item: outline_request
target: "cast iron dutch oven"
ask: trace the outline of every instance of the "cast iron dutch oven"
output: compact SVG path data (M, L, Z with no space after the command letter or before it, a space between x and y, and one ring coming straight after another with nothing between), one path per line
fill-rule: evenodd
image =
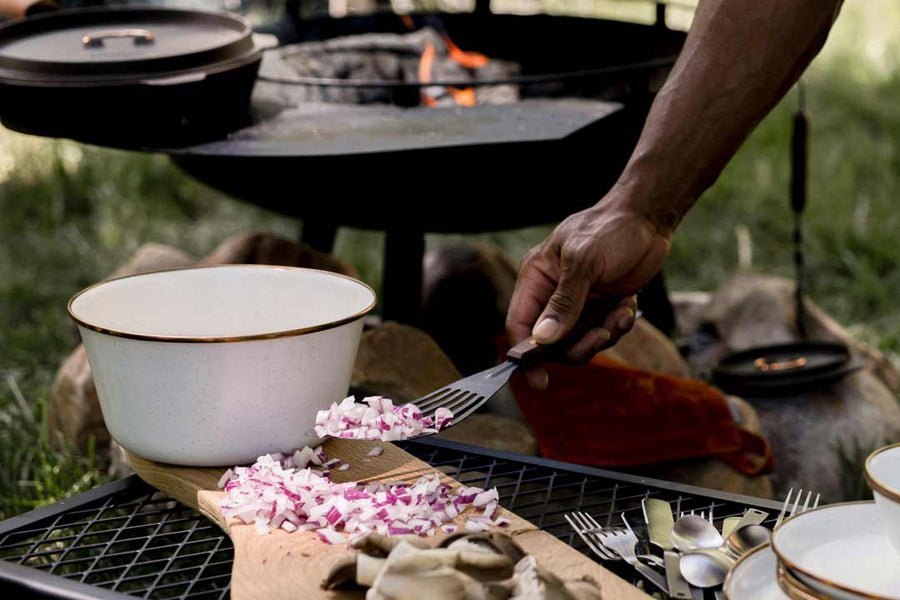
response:
M250 25L242 17L224 12L142 7L103 7L50 12L0 26L0 121L10 129L42 136L69 137L94 143L130 148L186 145L216 138L239 127L247 120L249 101L265 45L254 39Z

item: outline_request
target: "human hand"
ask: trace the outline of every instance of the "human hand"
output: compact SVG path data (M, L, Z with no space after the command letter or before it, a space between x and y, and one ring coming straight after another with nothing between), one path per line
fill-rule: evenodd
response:
M510 343L514 345L532 335L539 344L561 343L564 349L563 358L574 363L586 363L599 351L616 343L633 325L637 306L634 294L658 272L669 250L671 233L662 229L640 213L625 207L613 198L607 198L596 206L570 216L557 227L547 239L527 253L522 262L507 317L506 325ZM547 388L547 373L539 368L526 372L530 384L540 389Z

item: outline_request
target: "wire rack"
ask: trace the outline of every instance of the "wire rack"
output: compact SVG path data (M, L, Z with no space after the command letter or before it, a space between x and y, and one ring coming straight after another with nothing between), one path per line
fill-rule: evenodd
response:
M198 513L166 497L133 476L0 523L0 586L15 586L20 592L47 597L82 598L228 598L233 548L227 536ZM571 510L585 510L607 525L621 524L622 514L640 534L642 519L639 502L649 496L667 499L676 510L714 510L717 521L740 514L749 506L768 511L773 522L780 506L772 502L580 466L471 447L440 440L425 440L403 444L407 451L463 483L484 488L497 487L502 505L585 553L586 547L574 536L562 516ZM640 585L633 572L623 563L605 563L606 567Z

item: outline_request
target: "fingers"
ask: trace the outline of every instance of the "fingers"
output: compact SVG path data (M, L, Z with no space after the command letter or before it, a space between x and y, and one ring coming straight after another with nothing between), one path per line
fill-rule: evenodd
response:
M511 347L531 336L533 327L557 286L555 280L547 274L537 249L534 249L524 258L509 306L506 323L507 333Z
M557 342L569 332L578 320L582 312L592 281L578 264L567 264L564 259L561 265L561 271L558 285L549 299L546 306L533 329L532 334L537 342L543 344L551 344Z
M636 296L628 296L620 301L618 305L604 317L602 326L591 329L567 351L566 358L572 362L581 363L589 362L595 355L604 349L612 346L633 327L637 308Z

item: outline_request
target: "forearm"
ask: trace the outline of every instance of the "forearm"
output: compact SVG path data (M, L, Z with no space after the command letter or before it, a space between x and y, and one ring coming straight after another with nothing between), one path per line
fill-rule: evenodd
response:
M614 189L616 199L645 215L663 231L671 232L700 195L713 183L749 133L789 89L823 45L841 0L701 0L685 45L667 81L655 99L634 152Z

